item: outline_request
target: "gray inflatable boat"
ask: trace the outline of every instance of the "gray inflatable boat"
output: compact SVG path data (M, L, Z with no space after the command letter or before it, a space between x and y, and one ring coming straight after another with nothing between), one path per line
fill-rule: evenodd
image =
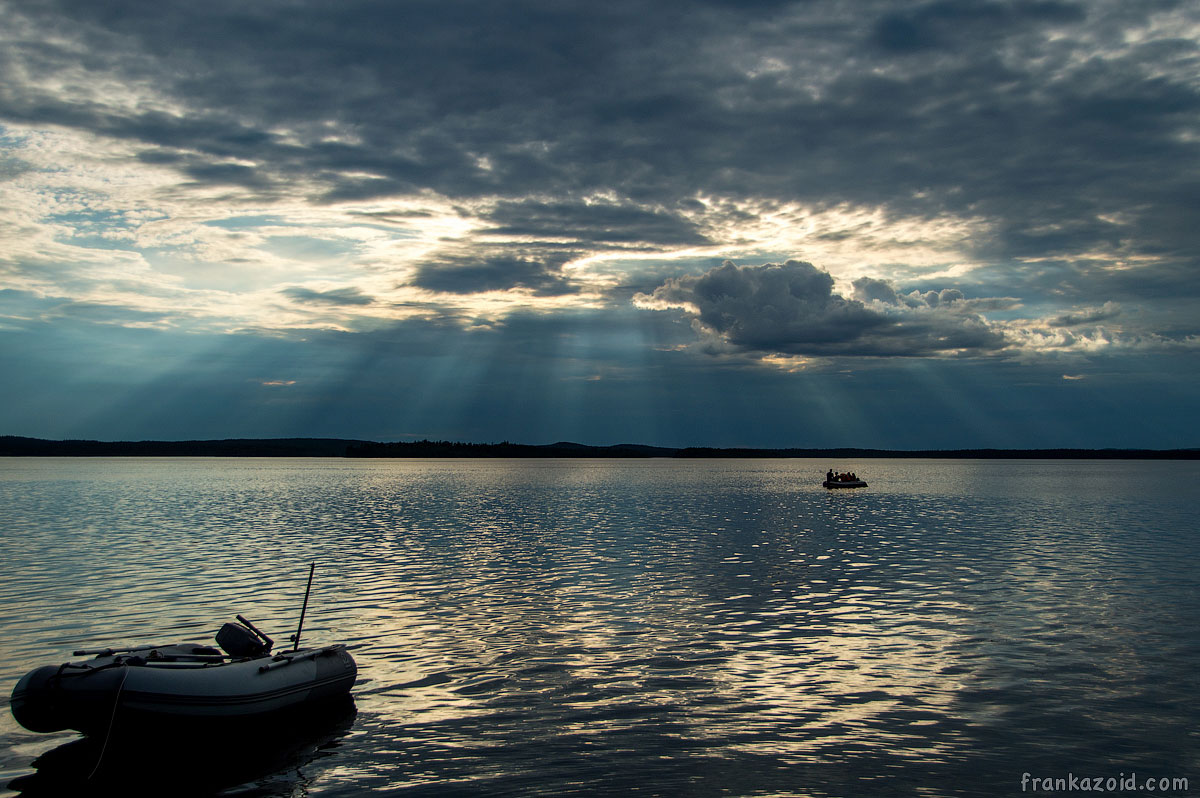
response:
M347 647L340 644L271 654L272 641L239 614L237 623L226 623L216 637L220 648L192 643L74 652L92 658L34 669L18 682L12 693L11 710L19 724L35 733L72 729L88 734L106 734L119 714L122 724L136 721L197 723L241 721L268 717L278 712L345 697L356 680L357 667Z

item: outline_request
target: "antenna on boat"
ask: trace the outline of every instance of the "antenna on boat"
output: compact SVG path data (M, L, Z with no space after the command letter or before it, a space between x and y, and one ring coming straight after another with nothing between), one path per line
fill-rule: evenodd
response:
M310 571L297 631L291 638L294 643L293 651L297 651L298 649L305 616L313 579L315 568L315 562L310 563Z

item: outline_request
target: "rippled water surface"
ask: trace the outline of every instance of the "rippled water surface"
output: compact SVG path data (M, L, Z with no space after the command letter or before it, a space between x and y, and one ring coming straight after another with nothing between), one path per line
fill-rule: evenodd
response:
M318 567L305 633L308 642L361 644L355 713L261 758L258 771L180 761L179 784L195 783L197 768L218 769L198 790L248 795L352 796L372 791L416 795L1020 795L1023 777L1185 777L1200 792L1200 589L1200 467L1196 463L999 461L603 460L57 459L0 459L0 670L5 696L22 673L88 646L206 639L240 611L281 640L295 627L309 561ZM0 790L36 792L79 744L73 734L35 735L16 726L6 706L0 724ZM866 490L827 492L818 483L829 466L853 469L871 484Z

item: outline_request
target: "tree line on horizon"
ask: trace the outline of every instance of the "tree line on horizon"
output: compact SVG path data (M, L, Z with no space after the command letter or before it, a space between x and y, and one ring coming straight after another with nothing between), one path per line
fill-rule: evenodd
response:
M926 457L980 459L1200 459L1200 449L1149 450L1145 449L994 449L894 450L858 448L756 448L662 447L634 444L595 446L566 442L542 445L511 443L479 443L425 440L401 442L378 442L344 439L305 438L168 441L134 441L50 440L13 436L0 436L0 456L78 456L273 457L426 458L663 458L917 458Z

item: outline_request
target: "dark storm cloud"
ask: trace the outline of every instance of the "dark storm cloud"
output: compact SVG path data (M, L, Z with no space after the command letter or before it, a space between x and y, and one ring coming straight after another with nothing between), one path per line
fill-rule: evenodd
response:
M879 301L896 305L899 301L896 289L887 281L863 276L852 283L855 290L854 298L862 302Z
M884 296L894 308L886 309L836 294L832 276L808 263L791 261L754 267L739 267L730 261L701 275L672 278L640 301L651 306L680 306L693 317L702 332L714 334L737 351L806 355L887 356L916 356L968 351L984 353L1004 348L1005 338L968 307L960 291L949 289L920 296L898 297L893 289L888 296L876 280L863 284L863 289Z
M665 245L700 245L713 243L696 229L696 225L678 214L661 209L647 209L628 204L567 202L552 203L529 200L502 202L485 216L497 226L483 231L490 234L557 239L566 238L584 243L601 245L646 242Z
M465 294L522 288L541 296L568 295L581 290L562 273L564 264L585 252L651 244L662 246L699 245L712 243L696 229L696 225L676 211L603 201L583 202L503 201L481 214L484 221L494 225L480 230L480 235L509 237L521 241L493 251L484 246L469 254L444 257L422 264L411 284L437 292Z
M411 284L433 291L456 294L468 294L521 288L530 289L535 295L548 296L576 293L578 288L570 284L562 275L562 266L574 253L552 253L526 257L511 251L449 258L424 264L419 269Z
M281 292L293 300L305 304L336 306L345 306L368 305L374 302L373 298L364 294L356 288L350 287L320 291L299 287L290 287Z
M192 183L244 186L266 197L302 190L312 202L341 202L433 191L458 199L510 197L490 214L496 231L614 246L637 241L664 247L703 243L706 236L677 212L681 200L701 195L879 206L901 215L978 217L993 231L966 244L983 260L1080 255L1178 257L1194 267L1200 234L1190 220L1200 211L1194 176L1200 166L1200 94L1195 77L1200 44L1172 31L1200 12L1168 2L857 2L669 4L620 0L598 5L549 2L265 2L161 3L64 1L11 6L13 41L0 53L0 119L77 128L141 143L145 161L174 166ZM95 95L69 97L58 88L84 73L158 91L178 108L168 112ZM1200 294L1195 267L1162 273L1174 295ZM1165 12L1181 16L1173 27L1146 27ZM587 208L581 197L612 197L608 207Z
M196 182L213 185L237 185L249 188L264 188L267 184L267 180L253 168L238 164L223 164L205 163L185 167L183 171Z
M1054 2L987 2L965 3L942 0L886 14L875 23L871 37L872 43L885 50L902 53L955 46L968 39L986 39L999 40L1017 30L1047 22L1057 23L1082 21L1085 17L1085 10L1079 4Z

